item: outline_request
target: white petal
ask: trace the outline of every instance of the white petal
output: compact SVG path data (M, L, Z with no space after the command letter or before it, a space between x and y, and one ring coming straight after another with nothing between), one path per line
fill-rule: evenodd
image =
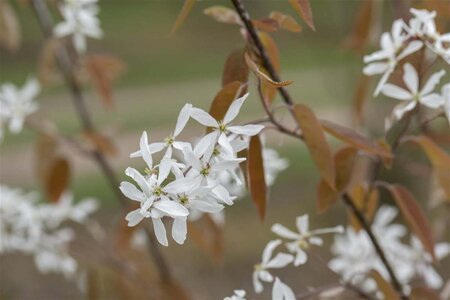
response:
M152 218L154 232L159 243L163 245L164 246L168 246L168 242L166 234L166 230L164 226L164 224L160 218Z
M121 182L121 183L119 188L124 195L129 199L141 202L145 199L145 197L142 192L137 189L136 186L128 182L125 181Z
M263 286L261 282L259 280L259 273L258 271L254 271L252 277L253 279L253 283L254 289L256 293L261 293L263 290Z
M216 195L217 198L224 203L229 204L227 205L232 205L235 197L231 197L227 189L221 185L218 185L212 189L213 194Z
M245 158L239 158L235 159L232 159L220 161L211 166L211 171L216 172L227 170L231 170L237 167L241 162L245 161Z
M160 186L168 176L170 174L172 162L171 158L167 157L164 157L161 161L159 165L159 170L157 182L157 185Z
M275 280L272 291L272 300L295 300L296 298L294 293L290 287L283 283L282 283L278 277L276 277Z
M422 48L423 44L421 41L417 41L417 40L409 43L407 47L403 50L397 58L398 61L411 54L417 51Z
M383 62L378 62L376 63L372 63L363 68L363 73L366 75L370 76L383 73L387 70L388 66L388 64Z
M189 147L185 147L183 150L183 152L187 166L191 166L197 170L199 170L202 168L202 164L200 160L198 155L195 154Z
M155 202L153 206L158 209L170 216L175 217L184 217L188 215L189 211L182 205L181 204L174 201L168 200L161 200L156 202Z
M299 235L280 224L276 223L271 228L272 232L273 232L281 237L288 239L292 239L295 240L299 238Z
M443 286L443 281L441 277L431 265L425 267L423 274L424 279L428 286L434 289L438 289Z
M268 243L263 251L262 258L262 263L265 264L269 261L272 255L274 249L280 245L282 241L279 239L275 240L273 240Z
M430 108L436 109L443 105L444 104L444 100L439 94L433 93L434 94L429 94L425 96L420 99L420 103Z
M137 210L132 211L126 215L125 219L128 221L128 226L131 227L135 226L136 225L143 220L144 216L140 213L140 209L135 209Z
M284 253L278 253L277 255L268 262L265 265L266 268L282 268L293 262L294 258L292 255Z
M397 119L401 119L405 113L406 113L412 110L416 107L417 103L416 101L411 101L405 104L402 103L402 104L396 106L393 111Z
M300 233L307 233L309 229L309 217L306 213L305 215L300 216L296 218L296 225Z
M405 63L403 67L404 72L403 76L403 80L408 88L412 93L412 94L416 94L418 91L418 86L419 82L418 75L414 67L409 63Z
M314 245L319 246L323 245L323 240L322 238L313 236L314 237L310 237L308 241L309 241L310 244Z
M231 126L227 128L229 131L234 133L237 134L249 136L253 136L256 135L261 132L262 129L264 129L264 126L262 125L248 124L249 125L237 126Z
M260 271L259 272L259 278L264 281L267 282L272 282L273 280L273 276L266 270L262 270Z
M148 132L144 131L141 137L140 142L140 148L141 154L148 167L148 168L152 169L153 167L153 162L151 153L148 144L148 140L147 133Z
M307 256L306 252L301 249L302 248L297 248L296 253L295 261L294 262L294 266L299 266L305 264L307 260Z
M448 255L450 254L450 243L447 243L443 242L445 243L440 243L436 244L435 249L436 258L439 260L443 259L444 258Z
M21 92L22 98L25 99L31 100L39 93L40 89L39 81L32 77L28 79L24 87Z
M440 70L442 71L437 72L430 76L429 80L426 83L422 89L420 93L422 94L420 95L425 95L430 93L435 89L436 85L440 82L441 78L445 75L445 71L444 70Z
M240 98L236 99L230 106L224 117L223 122L224 124L228 124L235 119L239 112L243 104L247 97L248 97L249 93L246 93L245 95Z
M202 178L201 176L195 176L191 177L188 177L177 179L171 182L164 187L164 191L168 193L175 194L183 193L188 191L197 187L201 184Z
M147 181L136 169L129 167L128 167L125 172L125 174L135 180L144 193L145 195L150 196L151 194L150 187Z
M194 148L193 152L195 156L200 157L207 152L208 152L209 147L210 148L214 149L214 147L217 141L218 135L219 137L219 132L215 131L212 132L206 135L198 142Z
M219 145L225 150L226 154L233 155L234 153L233 149L228 139L228 138L225 133L221 133L218 140Z
M184 105L184 106L181 110L178 117L177 122L174 133L174 137L178 136L184 128L186 125L190 117L190 113L193 105L188 103Z
M404 100L410 100L413 98L410 92L407 91L399 87L392 84L386 83L382 89L382 93L387 96L395 99Z
M385 72L380 79L375 89L374 94L375 97L378 96L381 91L388 80L393 70L393 69L389 64Z
M201 124L205 126L210 127L217 128L218 126L218 122L209 114L203 110L202 110L198 108L192 108L191 111L191 117Z
M179 244L183 244L186 239L187 231L187 226L186 217L178 217L180 218L175 218L173 223L172 230L172 236L175 241Z

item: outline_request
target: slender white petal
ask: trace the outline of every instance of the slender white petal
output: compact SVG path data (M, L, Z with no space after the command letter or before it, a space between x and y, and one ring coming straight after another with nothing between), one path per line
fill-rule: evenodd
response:
M210 127L216 128L219 126L217 121L208 113L198 108L192 108L191 111L191 117L201 124L205 126Z
M171 170L172 160L170 157L163 157L159 165L159 172L157 181L157 185L160 186L168 176L169 175Z
M140 209L135 209L137 210L132 211L126 215L125 219L128 221L128 226L131 227L135 226L136 225L143 220L144 216L140 213Z
M198 142L194 148L193 153L194 153L196 157L200 157L207 152L210 147L214 148L214 146L217 141L218 135L219 137L219 133L218 131L214 131L206 135Z
M437 72L430 76L429 80L426 83L421 91L421 95L425 95L430 93L435 89L436 85L440 82L441 78L445 75L445 71L444 70L440 70L442 71Z
M403 78L403 80L406 85L411 92L411 94L417 94L419 82L418 75L415 69L410 63L406 63L403 67L404 71Z
M275 300L295 300L296 298L294 293L291 288L282 282L281 281L278 277L276 277L274 283L272 291L272 299Z
M263 286L259 279L259 273L258 271L254 271L252 276L254 289L256 293L261 293L263 290Z
M263 251L262 258L262 263L265 264L269 261L272 255L274 249L279 246L282 242L280 239L276 239L278 240L273 240L268 243Z
M165 230L164 224L160 218L152 218L153 226L156 238L157 238L158 242L164 246L168 246L168 242L166 232L166 228Z
M309 217L306 213L305 215L300 216L296 218L296 225L300 233L307 233L309 229Z
M183 244L186 239L187 231L187 226L186 217L176 217L178 218L174 218L174 220L172 228L172 236L175 241L179 244Z
M436 109L444 105L444 100L439 94L433 93L434 94L429 94L425 96L420 99L420 103L424 105L425 106L435 109Z
M247 97L248 97L249 93L246 93L245 95L240 98L236 99L230 106L224 117L223 122L224 124L228 124L235 119L239 112L243 104Z
M150 150L148 146L148 138L147 133L148 132L144 131L141 137L140 142L140 148L141 154L148 167L148 168L152 169L153 167L153 163L152 156Z
M299 266L305 264L307 260L307 255L305 251L298 247L297 246L296 253L296 254L294 262L294 266Z
M412 97L411 93L399 87L392 84L386 83L388 84L385 84L382 90L382 93L387 96L395 99L404 100L412 100L413 97Z
M136 188L136 186L128 182L124 181L122 183L121 181L120 187L119 187L121 191L127 198L137 201L142 202L145 198L144 194Z
M237 126L232 126L228 127L228 130L233 133L238 134L250 136L252 136L256 135L261 132L262 129L264 129L264 126L262 125L248 124L249 125Z
M174 137L176 137L179 135L186 125L190 117L190 113L193 105L188 103L184 105L180 112L178 117L177 122L174 133Z
M280 224L277 223L273 225L271 229L272 231L273 232L281 237L288 239L297 239L301 236L300 235L292 231Z
M184 206L179 203L169 200L161 200L156 202L155 202L153 206L154 207L165 213L170 216L175 217L183 217L188 216L189 212Z
M145 195L150 196L151 194L150 187L147 181L144 176L141 175L136 169L129 167L128 167L125 172L126 175L130 177L137 182L140 188L141 188Z
M265 264L265 267L268 268L282 268L293 262L294 258L292 255L284 253L278 253L277 255Z

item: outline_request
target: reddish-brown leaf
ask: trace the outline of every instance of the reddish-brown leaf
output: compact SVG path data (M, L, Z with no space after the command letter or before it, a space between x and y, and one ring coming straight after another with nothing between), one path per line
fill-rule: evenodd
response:
M373 142L357 132L351 129L334 123L329 121L322 120L321 123L324 130L336 138L344 142L370 154L378 155L382 157L386 157L391 158L393 154L385 148Z
M0 45L6 49L11 52L16 52L20 46L21 40L21 30L14 11L10 5L8 1L0 1Z
M35 158L36 176L44 181L45 186L45 179L47 175L50 166L57 152L58 142L53 136L41 134L37 140L35 151Z
M250 140L248 151L247 167L248 183L249 189L254 203L257 208L261 220L264 220L265 215L266 211L267 197L267 189L264 174L264 169L262 153L262 147L261 142L259 136L253 136Z
M294 81L290 80L279 82L277 82L272 79L267 75L260 70L256 63L252 61L252 60L246 52L245 56L245 60L250 69L265 83L266 83L274 87L280 87L287 86L293 83L293 82Z
M387 187L390 192L395 200L397 205L410 227L415 233L422 243L425 250L431 254L435 259L433 235L432 232L431 227L424 213L411 192L404 187L397 184L393 184L391 185L387 185Z
M211 17L217 21L218 22L230 24L234 24L241 25L242 23L239 16L236 12L235 10L229 8L224 6L216 5L217 6L213 6L206 8L203 12L204 14Z
M354 108L354 112L355 120L357 124L363 124L364 114L364 109L367 97L367 93L369 86L370 81L370 77L363 74L360 77L356 90L353 102Z
M185 0L182 8L176 19L176 20L173 26L169 35L169 36L173 36L175 33L181 26L187 18L194 5L196 1L197 0Z
M294 9L300 16L307 25L314 31L316 31L316 29L314 23L311 9L310 5L309 0L289 0L290 4L292 5Z
M64 158L60 157L54 159L51 163L46 178L45 190L47 195L51 201L56 202L59 200L63 192L67 190L70 180L70 169L68 161Z
M383 278L379 272L374 269L369 272L369 276L373 278L377 284L379 290L383 293L384 297L383 299L388 300L400 300L400 297L390 283Z
M271 18L263 18L265 19L257 20L252 20L253 25L256 29L267 32L273 32L278 30L280 26L279 27L279 23L275 20Z
M409 137L405 140L410 140L420 145L426 154L432 165L438 177L439 182L445 193L447 197L446 197L450 202L450 156L444 151L431 139L425 136L415 136L413 137Z
M279 74L280 72L280 61L278 48L275 42L270 35L264 32L259 32L259 36L269 58L275 70ZM263 94L268 103L272 103L275 98L278 89L265 81L263 81L261 86ZM259 64L260 71L267 75L268 73L263 66Z
M239 48L232 51L227 58L224 66L222 78L222 87L232 82L239 81L243 83L247 83L248 79L249 70L244 58L245 49Z
M350 35L346 40L345 43L346 46L360 53L364 51L365 46L370 34L373 17L373 10L374 0L364 0L360 1L360 5L358 9L355 21L353 26L353 30Z
M411 300L442 300L442 299L438 293L430 288L423 286L417 286L412 289L411 294Z
M293 32L301 32L302 28L295 20L292 16L281 13L281 12L274 11L270 13L269 18L270 18L277 21L279 27L285 30Z
M89 74L92 80L94 86L100 96L101 96L102 102L106 107L110 108L113 106L112 89L112 85L115 79L124 71L125 67L124 62L117 58L111 55L90 55L85 58L86 66Z
M310 108L302 104L296 104L293 109L296 120L303 133L305 143L309 151L311 156L319 170L322 177L330 187L331 189L335 189L335 182L336 178L335 173L335 169L332 151L325 137L322 127L314 113Z
M336 152L333 158L335 169L335 189L331 188L331 186L322 178L318 186L317 193L318 191L317 205L317 209L320 214L325 211L329 208L340 198L343 193L347 191L352 180L354 162L357 152L356 148L350 147L344 147Z
M368 194L369 192L367 184L358 184L353 187L349 192L352 199L355 205L361 213L365 216L366 220L370 221L372 220L378 205L379 196L379 192L377 188L371 189L369 196ZM356 216L349 210L348 212L349 218L349 224L357 231L361 230L362 226Z

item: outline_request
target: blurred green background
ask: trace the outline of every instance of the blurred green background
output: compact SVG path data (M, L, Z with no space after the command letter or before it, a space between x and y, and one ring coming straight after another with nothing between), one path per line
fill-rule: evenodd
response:
M126 166L142 166L140 162L128 159L128 154L137 148L139 137L143 130L147 130L152 140L163 138L173 129L179 111L184 103L189 102L206 110L220 88L223 64L228 54L234 49L244 45L237 26L218 23L201 12L212 4L231 7L229 1L199 1L182 27L172 38L167 36L182 5L182 1L144 0L102 0L100 18L105 35L102 40L89 40L89 53L112 54L126 62L127 69L114 87L114 109L106 109L101 105L99 97L90 87L86 85L86 98L99 129L112 135L119 150L118 156L110 159L121 179ZM272 189L267 219L261 224L250 200L246 198L226 210L225 245L224 262L218 267L213 265L188 238L187 245L179 246L172 242L168 249L163 249L177 278L197 299L218 299L232 293L235 288L251 289L251 274L266 242L274 237L270 230L270 225L277 221L293 228L295 216L305 213L313 213L312 226L334 225L345 220L344 207L337 206L324 215L315 216L315 188L319 177L303 145L290 139L271 136L268 144L277 148L290 162L290 168L282 173ZM350 112L355 90L363 64L360 56L343 47L344 38L351 32L358 1L341 1L329 0L311 1L317 32L312 32L299 18L286 1L244 1L253 18L264 18L273 10L293 15L303 27L302 33L278 32L272 34L279 47L281 60L282 78L296 81L289 89L295 101L308 103L323 118L351 124ZM42 295L43 299L76 299L80 297L76 288L59 277L37 275L29 258L19 256L12 260L1 259L2 269L20 261L17 268L21 272L13 272L1 278L6 299L37 299L32 296ZM29 74L37 74L37 59L44 41L30 7L11 1L19 18L23 33L23 43L19 51L13 54L0 50L0 83L10 81L21 85ZM4 184L29 188L40 188L33 169L35 133L26 130L18 136L8 135L1 145L1 164L0 181ZM70 155L73 172L72 188L77 198L92 196L98 198L104 205L98 216L99 220L107 226L115 226L120 216L115 198L96 166L89 161L77 156L75 151L66 149ZM40 108L37 116L53 120L64 134L76 134L80 132L80 125L70 101L70 96L61 84L45 86L39 98ZM303 268L287 271L283 278L299 293L304 287L335 280L321 264L314 261ZM244 108L239 120L246 121L263 116L257 95L251 95ZM187 140L201 134L201 128L191 123L184 136ZM387 5L384 28L389 27L392 19ZM383 119L375 117L375 128L383 128ZM23 275L27 278L27 288L22 289ZM323 250L325 256L329 242Z

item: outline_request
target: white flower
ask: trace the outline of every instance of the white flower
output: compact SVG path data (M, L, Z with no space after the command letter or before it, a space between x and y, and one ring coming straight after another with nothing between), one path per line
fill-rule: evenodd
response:
M437 273L432 264L433 262L431 255L425 251L422 244L417 237L413 236L411 239L411 246L408 257L410 263L414 268L415 273L424 279L426 283L430 288L437 289L441 288L443 284L443 281L440 275ZM442 259L450 254L450 243L444 243L446 242L436 244L434 250L435 250L436 258L438 261ZM415 274L411 274L411 278L412 276Z
M413 53L419 50L424 44L420 41L415 40L405 44L409 36L404 31L406 24L401 20L396 20L393 24L391 33L383 33L380 42L381 50L364 57L364 62L369 64L363 69L363 73L369 76L379 74L383 74L375 90L374 95L377 96L400 60Z
M257 125L251 124L240 126L231 126L231 122L236 118L245 100L249 95L248 93L234 101L230 106L223 119L220 121L215 120L212 116L203 110L196 108L191 108L191 117L203 125L209 127L213 128L213 132L204 137L206 145L213 145L217 142L228 153L234 153L233 149L227 136L228 133L233 133L238 135L253 136L259 133L264 127L263 125ZM207 146L201 148L204 151L208 150L211 152L215 149ZM203 154L206 152L202 152L198 154Z
M366 276L369 271L373 269L377 270L386 280L389 280L389 275L378 255L366 231L362 230L355 232L352 227L348 227L344 235L335 235L335 241L331 249L335 257L328 264L331 269L340 274L345 281L361 286L366 292L373 292L377 286L374 280ZM381 246L388 260L391 264L401 282L406 283L411 279L412 265L404 259L405 254L408 253L408 247L400 242L406 232L406 228L400 224L390 224L399 212L395 207L382 206L378 210L372 225L372 229L378 241L382 241Z
M57 37L62 37L71 35L73 38L73 42L75 47L78 52L82 53L86 51L86 37L96 38L98 39L102 37L103 33L100 27L100 23L97 17L99 10L98 6L96 4L97 1L82 0L84 1L74 0L69 0L59 7L64 19L64 21L56 25L54 29L54 35Z
M286 170L289 165L288 160L281 158L279 154L275 149L269 148L264 148L262 153L264 169L266 185L271 186L274 184L276 178L280 172Z
M76 204L72 204L72 197L70 193L65 193L58 203L38 203L35 194L26 194L20 190L14 189L4 186L0 186L0 252L18 252L33 255L36 266L42 273L56 272L64 274L68 278L73 276L77 270L77 263L69 254L69 244L74 238L74 231L69 228L61 227L61 224L71 221L82 223L98 206L91 198Z
M429 80L424 84L423 88L419 91L419 78L417 72L411 64L407 63L403 66L404 73L403 76L403 80L408 90L399 87L388 83L383 87L382 92L386 96L406 102L397 106L394 110L395 117L399 119L407 112L415 108L418 103L431 108L435 109L443 105L442 98L436 93L434 93L434 89L439 82L441 77L445 75L445 71L442 70L430 76Z
M170 135L164 139L164 142L158 142L149 144L148 147L151 154L156 153L166 148L166 152L164 156L167 157L172 157L172 148L182 151L186 146L190 145L188 143L184 142L177 141L176 139L181 132L185 127L190 117L190 113L192 108L192 104L186 104L181 110L178 117L176 126L174 132ZM131 158L140 157L142 156L141 150L136 151L129 155Z
M295 300L296 298L294 293L291 288L284 283L277 277L276 276L274 283L272 293L272 300Z
M279 253L274 257L272 259L272 255L275 248L279 246L283 242L280 240L273 240L268 243L263 252L262 257L262 262L255 265L255 269L253 273L253 282L254 288L256 293L261 293L263 290L263 284L259 281L271 282L273 281L273 277L267 269L281 268L285 267L293 261L293 256L288 254L283 253Z
M234 290L234 294L230 297L225 297L224 300L246 300L245 295L246 297L246 293L245 290Z
M0 124L8 124L9 130L13 133L18 133L22 130L24 122L27 116L31 114L37 110L38 106L34 99L40 90L39 82L34 78L30 77L21 89L19 89L14 85L10 83L6 83L0 86ZM0 139L1 137L1 130L0 132Z
M281 237L287 239L294 241L286 243L286 246L291 253L295 254L294 266L298 266L307 262L307 254L305 251L312 245L320 246L323 244L323 240L316 235L331 233L343 233L345 229L341 226L338 226L330 228L317 229L313 230L309 230L309 218L306 214L296 218L296 225L299 232L297 233L292 231L280 224L274 224L272 227L272 231Z

